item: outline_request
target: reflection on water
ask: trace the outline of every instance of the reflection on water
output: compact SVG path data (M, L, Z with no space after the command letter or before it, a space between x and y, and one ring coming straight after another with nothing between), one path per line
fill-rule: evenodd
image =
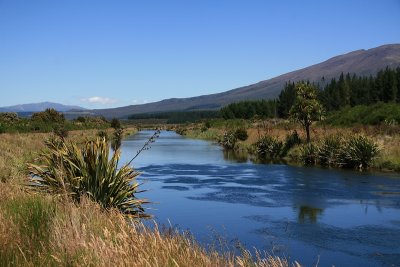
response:
M270 251L298 260L306 266L314 265L320 256L320 266L386 266L400 264L400 181L396 175L386 176L348 171L296 167L279 164L253 164L243 155L234 155L209 142L184 138L172 132L163 132L150 151L146 151L132 164L142 172L140 179L145 182L143 189L149 189L141 195L158 204L151 205L148 211L161 223L176 225L185 230L190 230L200 242L211 243L213 236L211 229L223 234L228 241L238 239L249 249L254 248ZM140 132L124 141L122 145L122 163L129 160L152 132Z
M307 206L300 206L299 208L298 215L298 219L300 223L310 222L312 223L316 223L319 216L322 214L323 210L324 209Z
M249 156L247 152L243 150L235 151L237 150L223 150L223 156L225 160L233 162L242 163L246 163L248 160Z

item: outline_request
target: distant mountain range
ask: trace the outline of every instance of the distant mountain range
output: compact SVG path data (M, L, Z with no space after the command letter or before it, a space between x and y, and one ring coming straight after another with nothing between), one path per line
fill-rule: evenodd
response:
M87 109L77 106L73 106L65 105L57 103L49 102L42 102L40 103L36 103L24 104L12 106L4 107L0 107L0 112L38 112L43 111L48 108L52 108L60 112L75 111L82 111Z
M87 110L78 106L69 106L56 103L47 102L12 106L8 107L0 107L0 112L36 112L45 110L47 108L53 108L61 112L74 111L83 111L87 115L100 115L110 118L114 117L125 118L132 114L165 112L168 111L181 111L204 110L218 109L230 103L245 100L270 99L276 98L284 86L286 82L290 81L309 80L315 82L323 83L322 77L326 81L339 76L342 72L360 75L374 75L380 70L386 67L395 68L400 66L400 44L389 44L366 50L359 50L334 57L320 63L266 80L257 83L220 93L187 98L175 98L139 105L133 105L116 108L107 109Z
M338 76L342 73L354 73L358 75L374 75L380 70L386 67L394 68L400 66L400 44L389 44L366 50L358 50L331 58L321 63L281 75L277 77L246 86L220 93L187 98L176 98L168 99L157 102L139 105L132 105L118 108L91 110L95 113L107 117L117 117L121 118L126 117L132 114L149 113L184 110L196 110L217 109L230 103L245 100L268 99L276 98L284 86L286 82L291 81L308 80L321 83L324 76L325 81Z

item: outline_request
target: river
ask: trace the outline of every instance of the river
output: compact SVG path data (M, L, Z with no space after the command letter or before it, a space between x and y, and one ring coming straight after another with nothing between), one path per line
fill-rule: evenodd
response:
M160 136L150 149L145 151L131 164L142 173L139 180L144 183L140 188L149 190L138 195L139 198L148 198L153 204L146 205L147 213L152 214L158 223L177 227L182 230L188 230L203 244L215 244L220 249L225 245L232 247L240 241L242 246L251 250L255 248L299 262L307 266L313 266L318 262L320 266L400 266L400 178L398 174L361 173L356 171L298 167L278 164L254 164L242 158L238 160L226 153L218 146L210 142L185 138L173 132L162 131ZM152 131L142 131L125 139L122 144L122 154L121 163L128 162L136 152L153 133Z

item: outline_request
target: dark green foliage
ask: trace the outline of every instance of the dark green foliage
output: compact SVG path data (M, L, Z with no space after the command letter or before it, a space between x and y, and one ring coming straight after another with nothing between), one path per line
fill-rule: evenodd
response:
M111 127L115 129L117 129L121 128L121 124L120 120L116 119L118 118L113 118L110 123Z
M229 132L225 132L222 137L219 141L220 144L226 149L234 149L237 141L237 138L234 131L227 131Z
M139 174L127 164L119 167L120 150L115 151L111 157L109 155L109 146L105 139L98 139L94 141L88 141L82 148L78 148L74 143L68 143L62 139L51 139L46 144L49 151L41 153L41 161L45 164L41 166L29 164L29 168L31 176L31 186L37 190L60 195L66 195L78 202L85 196L100 204L103 208L117 208L123 213L129 216L138 217L144 216L144 211L141 205L144 201L136 198L138 184L135 179Z
M68 130L62 125L56 125L54 128L53 133L57 136L61 138L67 138L68 136Z
M300 158L303 164L307 166L314 165L316 165L318 162L318 154L319 150L317 146L311 143L306 143L308 144L303 145L300 150Z
M277 100L260 100L258 101L244 101L230 104L224 107L220 110L221 116L225 119L249 119L257 117L260 118L273 118L277 116Z
M235 130L235 135L238 140L243 141L247 140L248 136L247 131L245 128L239 128Z
M187 130L183 127L179 127L181 128L178 128L174 131L178 134L181 135L185 135Z
M116 128L114 132L111 144L111 148L115 151L117 151L120 147L122 143L123 133L123 128Z
M146 120L157 119L162 120L166 123L171 124L185 123L198 122L203 120L207 120L215 118L220 118L220 112L211 110L205 110L203 111L187 111L173 112L153 113L137 114L129 116L128 119L135 120Z
M254 144L253 145L253 149L259 159L277 159L282 157L283 143L275 138L268 135L266 135L262 137Z
M371 125L375 125L384 123L389 124L400 124L400 104L390 103L384 103L380 102L369 106L361 105L353 107L347 107L339 111L333 113L329 115L326 119L326 123L339 126L349 126L357 124Z
M300 158L304 165L315 165L330 166L348 168L357 168L361 170L368 169L372 162L377 156L379 151L377 146L375 143L364 136L354 136L346 139L336 136L330 136L322 141L320 145L310 143L302 147L300 153Z
M97 132L97 136L101 138L105 138L103 139L108 140L108 133L104 130L100 130Z
M377 145L366 137L364 136L356 136L350 138L346 143L342 151L340 160L343 162L344 167L353 168L363 169L367 169L371 164L374 158L377 157L379 151Z
M331 82L326 85L320 93L320 99L328 111L338 110L346 106L369 105L379 102L383 102L387 103L392 102L400 103L400 67L393 69L387 68L378 72L375 77L370 76L366 77L347 74L346 76L342 73L338 80L332 78Z
M310 141L310 127L313 121L317 121L321 119L323 112L323 108L317 98L317 91L316 87L308 83L301 82L296 84L295 88L296 90L296 98L294 103L289 112L290 116L292 120L297 121L303 126L306 132L307 140L308 144Z
M65 120L64 114L63 114L59 112L54 109L46 109L45 111L41 112L33 113L31 118L33 121L37 121L49 123L63 123Z
M284 88L279 95L278 99L277 112L279 117L282 118L288 118L289 116L289 112L295 101L296 95L295 86L294 82L289 82L287 83L286 83Z
M14 123L19 121L21 119L18 116L18 114L14 112L3 112L5 113L0 113L0 124L1 122L6 123Z
M336 166L340 167L343 163L341 162L340 157L342 155L343 151L342 144L343 146L343 139L337 136L330 136L323 140L318 150L318 161L320 165L325 166Z
M286 156L290 149L297 145L301 144L301 139L298 134L296 130L295 129L292 133L286 136L284 145L282 151L282 156Z

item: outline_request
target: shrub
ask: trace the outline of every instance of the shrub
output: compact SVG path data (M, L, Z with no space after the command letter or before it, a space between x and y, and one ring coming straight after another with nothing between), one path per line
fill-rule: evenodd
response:
M366 169L370 166L373 160L378 156L379 150L377 144L370 140L365 136L359 135L360 136L351 137L346 143L344 147L340 156L340 160L343 164L344 167Z
M111 127L115 129L117 129L121 128L121 124L120 120L116 119L118 118L113 118L110 123Z
M234 149L235 146L237 141L237 136L236 138L235 132L231 131L227 132L225 132L222 137L220 141L219 139L219 143L226 149Z
M46 109L45 111L41 112L33 113L31 119L35 121L47 122L47 123L51 122L56 123L63 123L65 120L64 114L63 114L59 112L54 109Z
M282 157L282 155L283 143L275 138L274 138L270 136L266 135L262 137L254 144L253 145L256 155L260 158L274 159Z
M237 130L236 128L235 135L238 140L243 141L247 140L248 136L247 131L245 128L238 128Z
M300 150L300 158L303 164L306 165L316 165L318 161L318 147L315 145L311 143L309 143L304 145L303 145Z
M296 130L295 129L292 133L286 136L284 145L282 151L282 156L286 156L289 150L295 146L301 144L301 140Z
M62 125L58 125L54 127L53 132L55 135L61 138L66 138L68 137L68 133L69 133L67 129L63 126Z
M14 112L3 112L5 113L0 113L0 122L11 123L13 123L18 121L21 119L18 116L18 114Z
M111 144L111 148L115 151L119 149L122 143L123 133L123 129L121 128L116 128L114 132Z
M342 138L341 138L337 136L330 136L323 140L322 143L319 148L318 155L318 161L320 165L327 166L333 166L335 165L339 167L343 164L340 161L340 156L342 152L342 146L343 142Z
M86 196L97 202L104 208L117 208L124 214L133 217L141 217L145 215L141 204L145 202L136 198L138 185L135 178L140 174L135 171L127 164L118 169L118 164L120 156L120 150L115 151L109 160L109 147L105 138L98 138L94 141L87 141L83 148L78 148L75 144L66 142L65 140L53 138L45 142L49 151L41 153L41 159L44 165L40 166L32 164L28 164L31 177L31 184L36 190L43 191L59 195L66 195L78 202Z
M108 140L108 134L107 132L103 130L99 130L97 133L97 136L101 138L105 138L103 139Z
M187 131L185 128L181 127L179 128L178 128L174 131L178 134L181 135L185 135Z

